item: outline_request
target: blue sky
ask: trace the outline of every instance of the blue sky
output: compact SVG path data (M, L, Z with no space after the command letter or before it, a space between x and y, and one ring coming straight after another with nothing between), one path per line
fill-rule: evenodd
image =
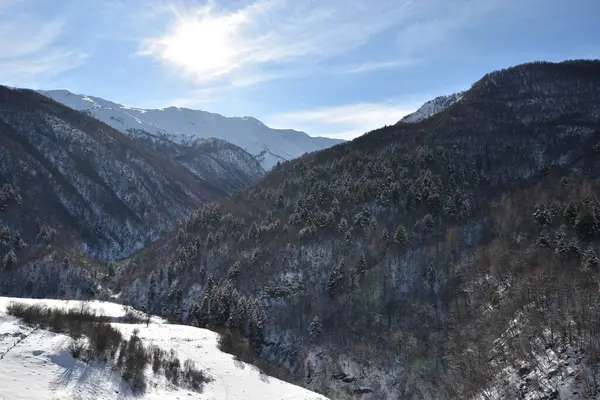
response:
M73 92L93 95L137 107L158 108L174 105L216 112L229 116L251 115L274 127L299 129L313 135L349 138L386 124L392 124L427 100L436 96L465 89L487 72L524 62L538 60L558 61L575 58L600 58L600 0L222 0L203 1L115 0L0 0L0 84L41 89L67 89Z

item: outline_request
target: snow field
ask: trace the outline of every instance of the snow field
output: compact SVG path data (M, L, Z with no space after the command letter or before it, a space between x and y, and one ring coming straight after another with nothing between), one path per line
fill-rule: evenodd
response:
M217 348L218 334L208 330L188 326L167 324L164 320L153 316L150 325L112 323L128 338L136 328L145 346L157 345L166 351L175 350L182 363L187 359L193 360L198 368L214 379L205 385L202 394L171 385L163 376L153 376L150 365L146 372L148 387L143 394L134 394L127 383L107 364L95 362L86 363L71 356L69 349L70 337L25 325L17 318L6 314L6 306L13 301L31 304L42 303L52 308L59 307L63 308L80 307L83 302L77 301L26 299L0 297L0 382L0 400L38 399L42 400L91 399L97 400L134 398L142 400L159 399L248 400L261 399L300 400L327 399L322 396L299 387L262 374L253 366L234 360L233 356L222 352ZM105 302L93 301L86 303L100 314L116 318L123 317L127 310L121 305Z

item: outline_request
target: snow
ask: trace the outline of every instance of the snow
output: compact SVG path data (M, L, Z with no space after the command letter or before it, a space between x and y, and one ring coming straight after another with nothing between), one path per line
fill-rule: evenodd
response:
M185 389L172 387L159 377L155 377L150 370L146 371L149 387L142 395L132 393L130 388L110 366L103 363L93 362L88 363L72 358L68 349L71 339L67 336L27 326L18 319L6 314L6 306L12 301L30 303L43 303L49 307L71 308L81 306L82 302L76 301L27 299L0 297L0 357L4 355L0 362L0 400L42 399L55 400L64 399L92 399L96 400L137 398L141 400L160 399L201 399L205 400L230 399L244 399L319 400L325 397L274 378L261 375L253 366L235 361L231 355L219 351L217 347L218 334L208 330L185 326L168 324L160 318L153 318L149 325L113 323L114 327L118 328L128 338L135 328L146 346L153 344L161 347L166 351L175 350L181 360L190 359L213 379L210 383L205 384L202 394ZM94 301L85 303L93 309L111 317L122 317L125 313L125 307L114 303Z
M130 129L142 129L153 135L164 136L178 143L184 143L202 138L214 137L228 141L244 149L257 158L265 170L272 169L278 162L296 158L307 152L320 150L342 142L341 140L310 136L301 131L272 129L253 117L227 117L205 111L174 107L159 109L141 109L122 105L96 97L74 94L65 90L39 91L38 92L76 110L87 110L92 116L125 133Z
M428 101L421 106L417 111L402 118L400 122L407 123L416 123L426 119L446 109L455 103L461 100L464 92L459 92L449 95L436 97L435 99Z

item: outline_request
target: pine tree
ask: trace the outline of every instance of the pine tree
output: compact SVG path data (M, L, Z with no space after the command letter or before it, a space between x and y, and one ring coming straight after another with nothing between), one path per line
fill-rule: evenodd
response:
M13 236L12 240L14 248L19 249L21 249L27 247L27 245L23 239L20 234L20 232L16 231Z
M340 232L347 232L349 227L348 224L348 222L346 218L341 218L339 225L339 228Z
M156 288L156 281L155 276L156 275L152 274L149 281L148 287L147 304L147 308L148 312L150 311L153 305L155 300Z
M356 272L358 275L362 275L366 272L367 268L367 262L365 253L362 253L356 268Z
M206 240L206 245L205 243L206 248L211 248L215 243L212 233L213 232L209 232L207 235Z
M600 260L595 250L591 248L590 248L585 251L585 252L583 256L582 264L584 271L596 271L600 265Z
M435 224L435 222L431 214L429 213L423 217L421 225L424 232L426 233L431 231Z
M261 349L264 342L264 328L266 320L266 315L264 311L261 301L259 299L255 299L252 305L251 312L249 316L249 339L252 346L259 353Z
M396 230L394 238L395 242L399 244L400 245L404 245L408 238L408 235L406 230L403 225L399 225Z
M4 265L5 269L9 269L15 266L18 262L17 257L14 251L12 249L5 255L4 260Z
M178 231L176 239L178 244L183 244L186 236L184 231L183 228L180 228Z
M230 268L228 272L228 277L227 275L228 280L234 281L238 278L241 273L241 265L239 261L236 261Z
M383 247L387 247L389 244L390 239L388 230L386 229L388 228L384 228L382 232L381 238L381 242L383 246Z
M312 343L316 343L321 336L322 334L322 325L320 319L318 315L315 315L312 320L309 327L309 338Z
M335 216L338 216L340 213L340 204L336 197L334 198L332 202L332 211Z
M351 244L352 240L352 235L351 231L347 231L344 238L344 243L347 247L348 246Z
M326 289L327 293L330 297L334 297L334 296L342 291L343 287L343 282L344 278L343 273L343 262L334 264L331 270L328 281L326 285Z

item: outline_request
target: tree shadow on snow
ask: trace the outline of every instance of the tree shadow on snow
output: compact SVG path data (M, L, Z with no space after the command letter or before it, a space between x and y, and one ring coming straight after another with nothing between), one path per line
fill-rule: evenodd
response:
M91 395L98 395L102 392L110 392L118 395L117 399L134 399L144 394L142 393L133 393L129 384L123 380L119 374L111 370L111 368L104 363L93 361L86 362L72 357L69 350L65 349L59 353L49 357L51 362L63 368L63 370L57 379L50 384L50 389L54 391L67 389L72 392L87 392Z

